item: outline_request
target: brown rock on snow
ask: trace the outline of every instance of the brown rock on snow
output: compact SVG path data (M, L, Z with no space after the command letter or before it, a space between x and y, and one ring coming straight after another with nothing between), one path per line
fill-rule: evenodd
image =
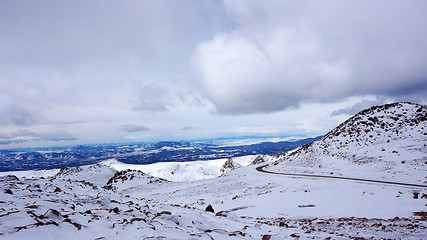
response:
M154 218L156 218L162 215L169 215L173 214L169 211L164 211L157 213Z
M214 213L215 212L212 206L210 204L206 207L205 211Z
M227 216L227 212L223 211L219 211L218 214L217 212L215 216L219 216L226 217Z
M262 240L270 240L272 235L271 235L266 234L262 236Z
M13 195L13 193L10 189L6 189L4 192L7 194Z
M300 237L301 236L297 233L292 233L294 234L290 234L290 236L296 239L299 239Z

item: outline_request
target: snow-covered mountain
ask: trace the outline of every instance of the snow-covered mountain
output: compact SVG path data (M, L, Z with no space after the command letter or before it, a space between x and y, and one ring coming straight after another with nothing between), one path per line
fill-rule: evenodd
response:
M297 172L364 177L374 179L389 180L427 184L427 177L426 173L427 167L427 106L410 103L395 103L370 108L363 111L350 118L328 133L323 138L288 153L275 155L276 163L266 169L277 172Z
M0 173L0 239L188 239L424 239L427 233L427 187L389 184L279 175L283 172L298 172L350 176L413 183L425 186L426 168L426 106L407 103L398 103L368 109L354 116L329 133L322 139L288 153L271 156L250 156L207 161L162 163L147 165L134 165L121 163L113 159L91 165L46 171ZM274 174L258 171L264 164L269 164L268 170Z

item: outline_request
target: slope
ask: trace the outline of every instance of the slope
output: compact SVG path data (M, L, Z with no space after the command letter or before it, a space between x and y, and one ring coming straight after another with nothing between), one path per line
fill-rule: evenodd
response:
M301 147L294 151L284 154L275 154L276 162L265 169L274 172L293 172L354 177L425 184L427 180L425 173L427 169L427 106L410 103L395 103L369 108L355 115L331 131L322 138L310 144Z

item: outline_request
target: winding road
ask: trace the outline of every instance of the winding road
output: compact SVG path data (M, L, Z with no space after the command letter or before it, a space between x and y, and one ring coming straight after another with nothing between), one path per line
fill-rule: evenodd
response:
M427 188L427 185L414 184L406 183L393 182L377 180L363 179L347 177L332 176L320 175L307 174L291 173L281 173L264 170L264 168L268 166L268 164L264 165L263 165L256 168L257 171L264 173L280 175L291 176L301 177L316 178L336 179L345 180L375 183L388 184L413 187Z

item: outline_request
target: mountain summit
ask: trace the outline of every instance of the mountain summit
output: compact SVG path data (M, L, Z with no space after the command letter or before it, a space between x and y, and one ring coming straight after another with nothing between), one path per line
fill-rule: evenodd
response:
M283 172L290 171L329 174L343 174L351 176L356 169L358 175L362 174L367 177L387 179L391 180L397 179L426 183L425 173L427 162L427 106L404 102L401 102L368 108L350 118L328 133L323 138L285 154L275 154L276 162L268 170Z

